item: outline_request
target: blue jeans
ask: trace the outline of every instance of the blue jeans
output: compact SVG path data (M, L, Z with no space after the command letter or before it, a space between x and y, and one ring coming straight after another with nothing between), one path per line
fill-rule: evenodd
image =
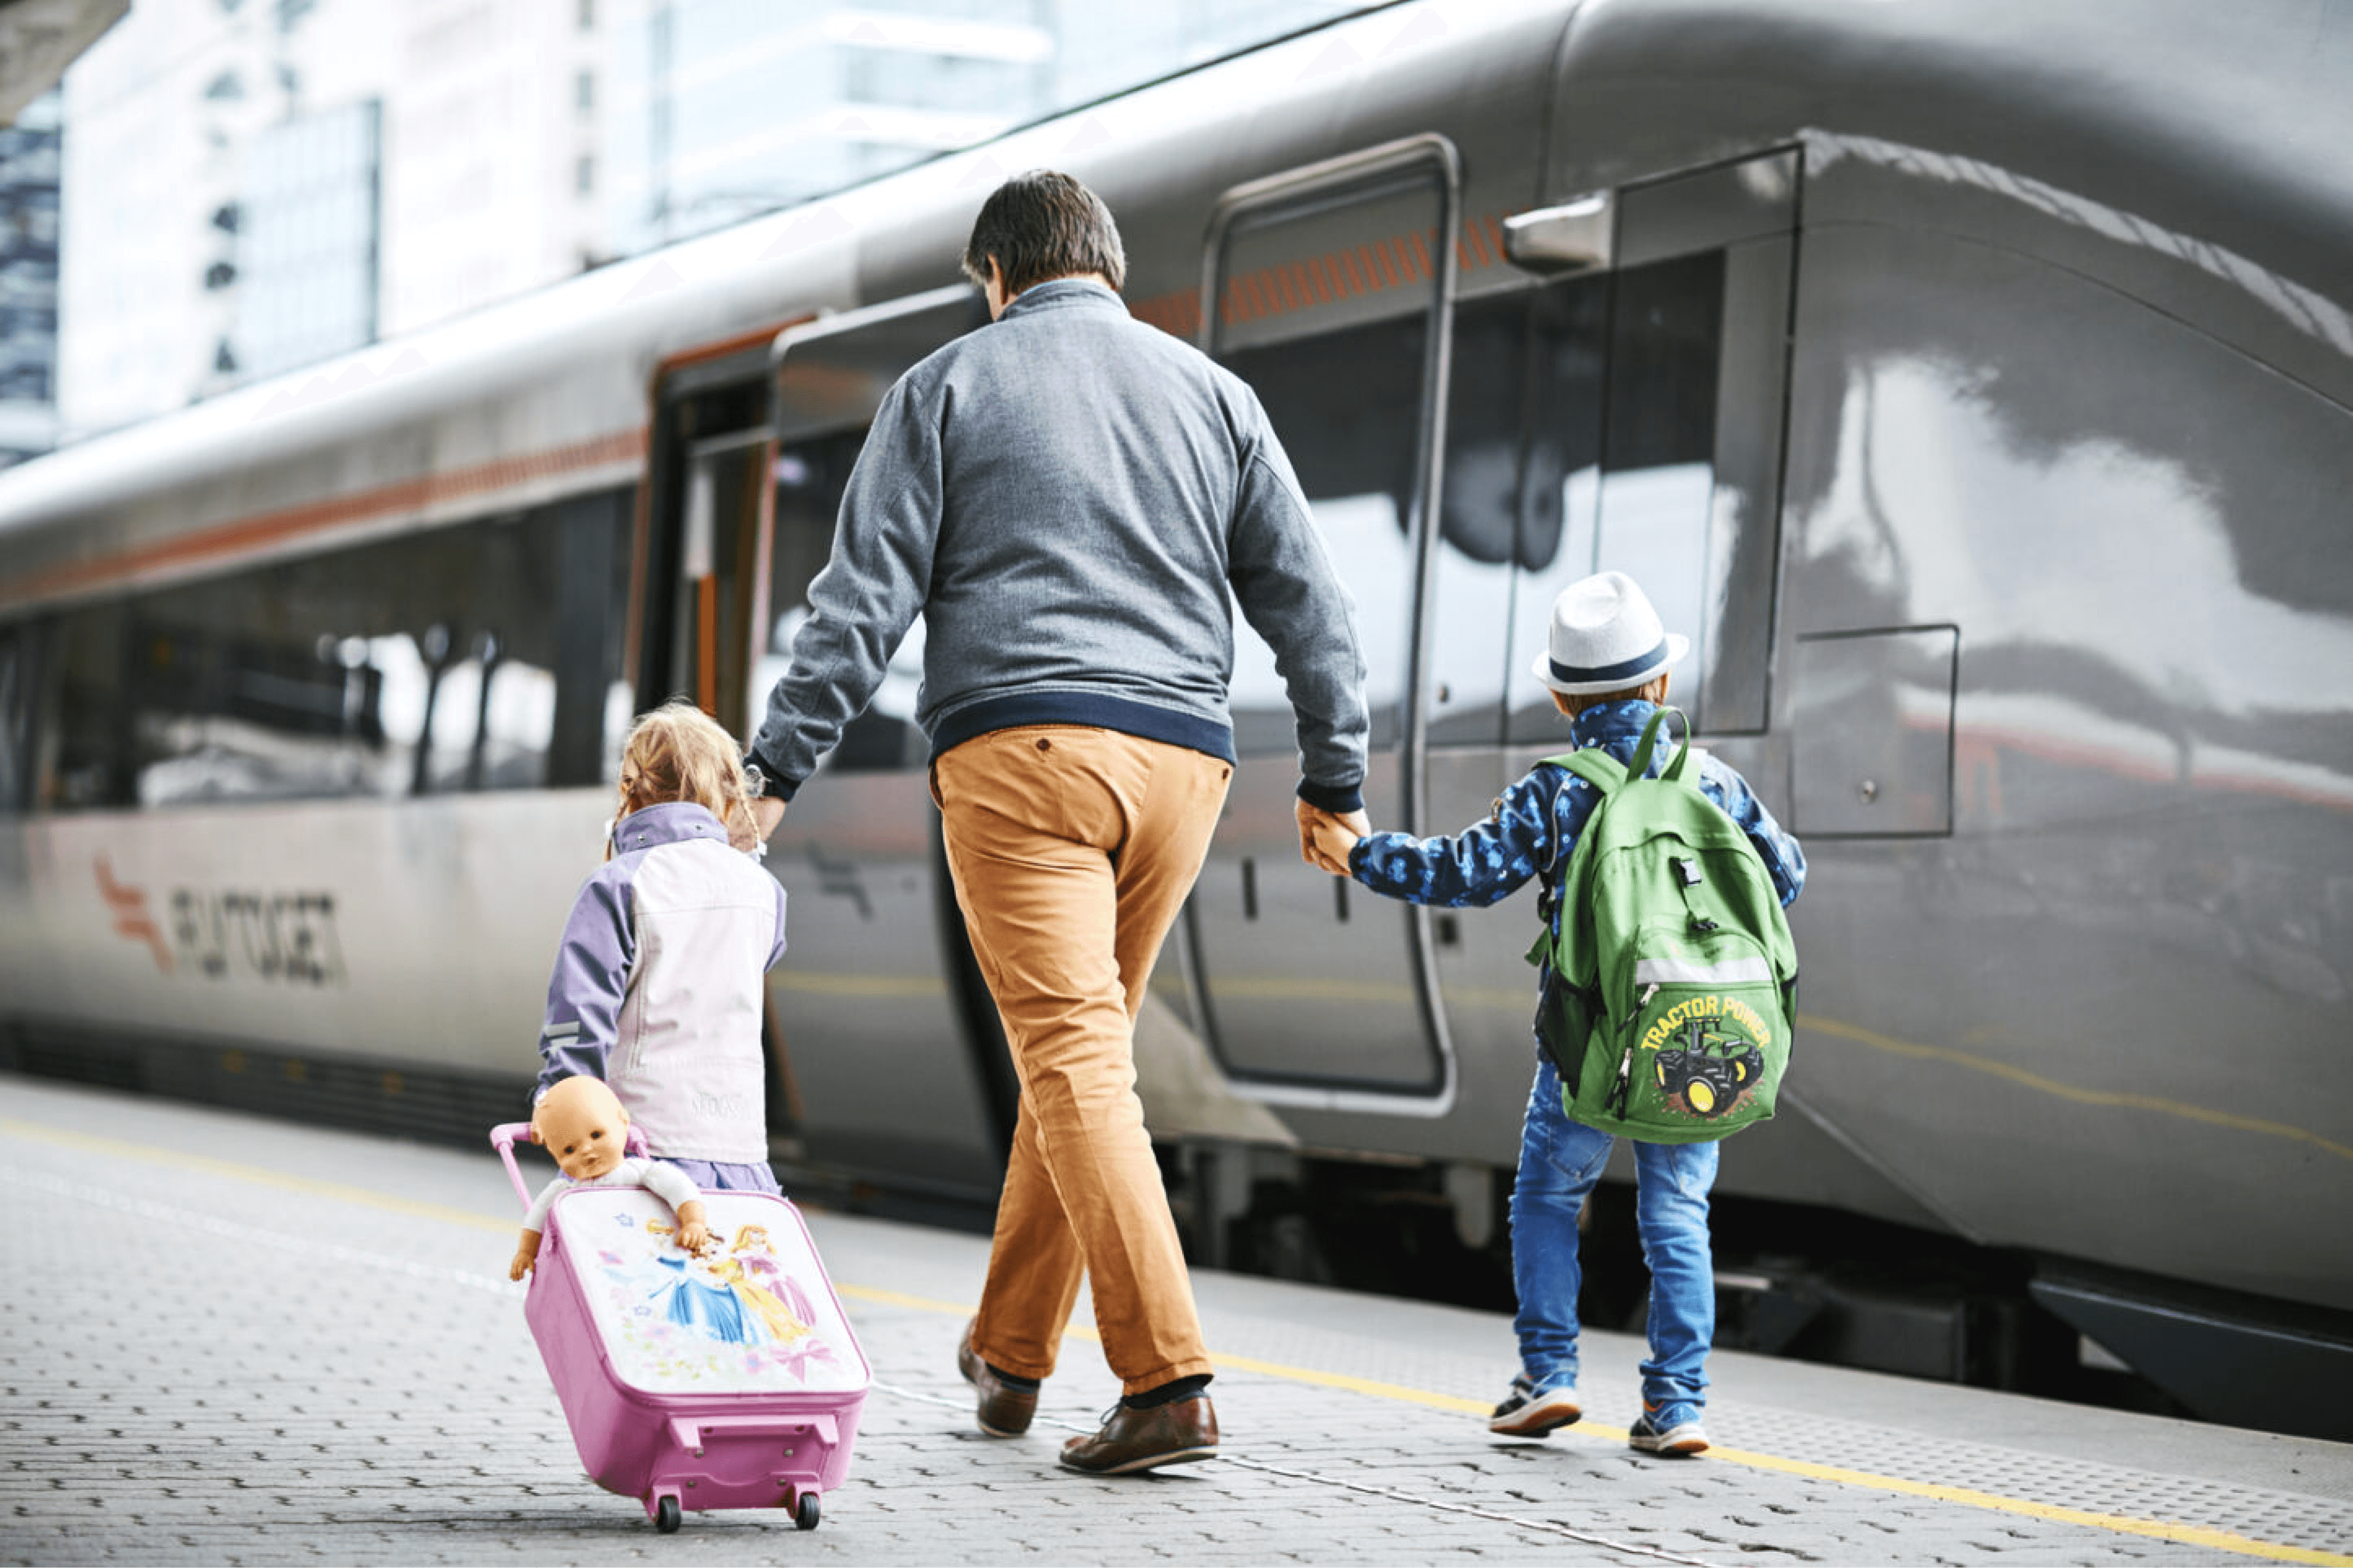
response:
M1578 1369L1577 1300L1581 1281L1577 1220L1582 1204L1601 1176L1613 1137L1569 1120L1564 1110L1556 1067L1540 1058L1529 1101L1510 1216L1514 1282L1520 1307L1515 1321L1524 1372L1539 1391L1575 1384ZM1653 1405L1674 1402L1703 1405L1715 1308L1707 1198L1717 1172L1719 1145L1714 1142L1675 1145L1635 1142L1638 1229L1651 1279L1647 1331L1651 1355L1641 1364L1643 1399Z

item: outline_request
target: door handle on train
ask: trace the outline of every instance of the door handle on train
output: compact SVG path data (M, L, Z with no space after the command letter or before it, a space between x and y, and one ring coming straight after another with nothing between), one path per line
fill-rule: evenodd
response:
M838 1427L831 1413L797 1416L755 1415L733 1416L673 1417L669 1424L672 1441L681 1448L699 1458L702 1454L706 1434L712 1436L786 1437L807 1435L831 1447L838 1443Z

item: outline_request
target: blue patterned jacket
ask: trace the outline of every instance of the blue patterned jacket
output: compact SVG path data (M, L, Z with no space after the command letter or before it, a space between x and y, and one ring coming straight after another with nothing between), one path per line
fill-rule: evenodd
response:
M1557 888L1578 836L1601 797L1590 784L1556 764L1541 763L1505 790L1487 820L1453 836L1419 839L1403 833L1375 833L1361 839L1350 855L1351 876L1374 892L1421 904L1455 908L1493 906L1534 878L1540 879L1548 918L1557 932ZM1807 868L1800 844L1778 826L1737 772L1710 753L1698 758L1701 793L1732 816L1757 847L1784 906L1799 896ZM1572 750L1599 745L1628 765L1644 728L1657 709L1647 701L1627 700L1585 709L1571 725ZM1654 775L1674 754L1662 733L1650 770Z

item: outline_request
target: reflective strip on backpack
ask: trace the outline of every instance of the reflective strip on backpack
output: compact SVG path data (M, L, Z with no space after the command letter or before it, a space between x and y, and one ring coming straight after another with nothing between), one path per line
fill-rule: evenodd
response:
M1678 959L1660 958L1638 960L1633 973L1636 985L1678 984L1725 985L1746 983L1771 983L1772 973L1767 960L1760 956L1738 958L1712 965Z

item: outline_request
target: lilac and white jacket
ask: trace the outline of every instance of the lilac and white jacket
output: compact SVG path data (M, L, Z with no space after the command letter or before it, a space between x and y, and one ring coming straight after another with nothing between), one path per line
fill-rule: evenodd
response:
M720 820L699 804L668 802L622 817L615 830L615 855L585 882L565 925L553 975L540 1042L543 1066L535 1094L566 1075L591 1075L608 1082L656 1157L727 1164L766 1164L763 1035L764 974L785 952L786 890L758 862L732 847Z

